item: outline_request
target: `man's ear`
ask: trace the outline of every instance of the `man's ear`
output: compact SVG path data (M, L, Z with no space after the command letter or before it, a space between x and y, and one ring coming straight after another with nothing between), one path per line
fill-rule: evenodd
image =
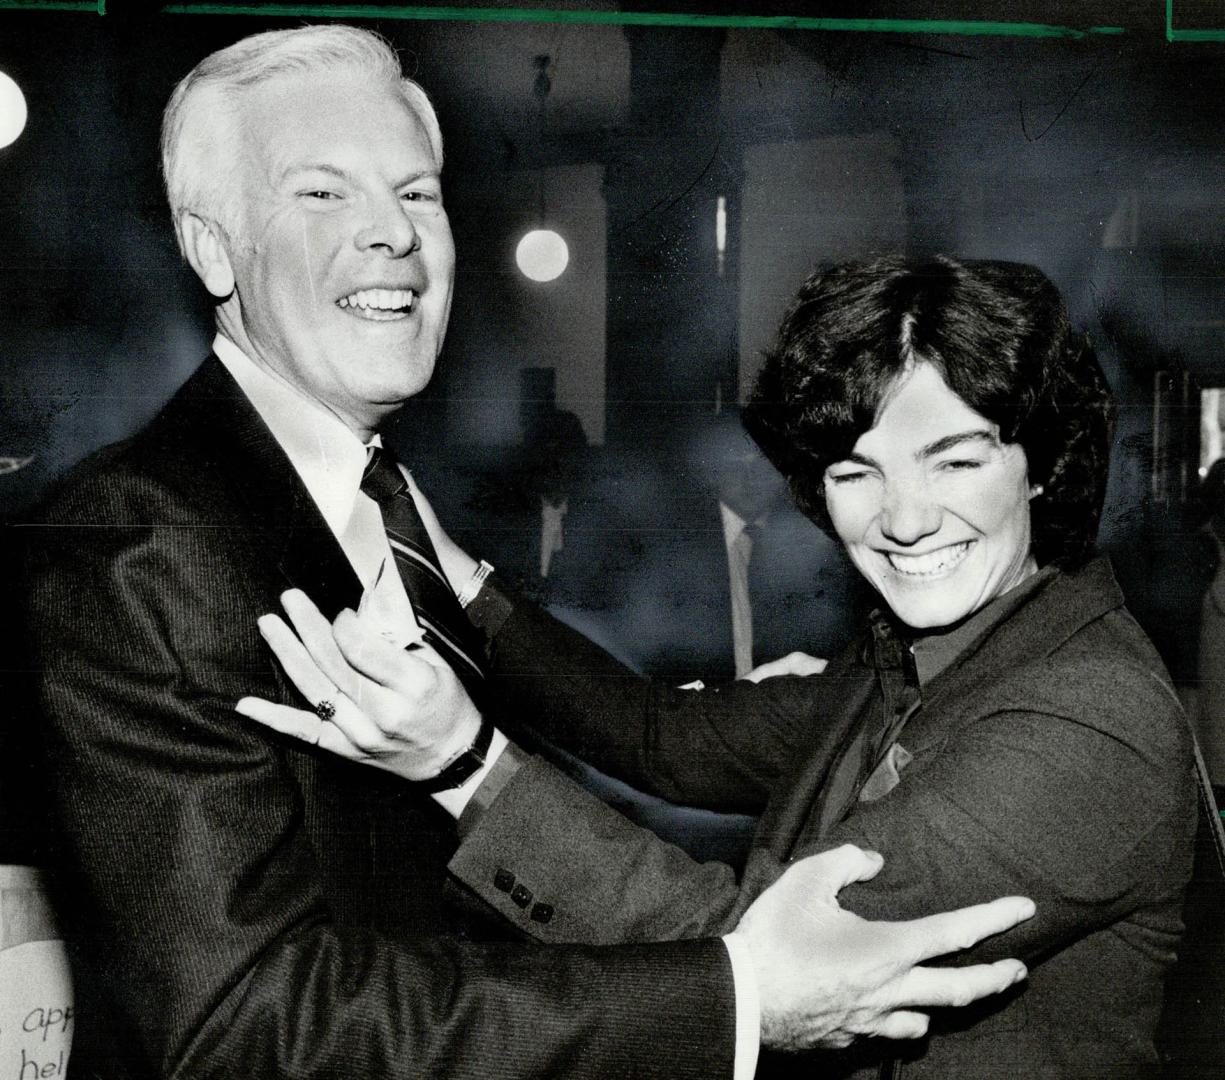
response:
M235 277L223 238L215 224L190 211L182 211L178 223L179 233L186 258L209 292L217 299L224 300L233 293L235 286Z

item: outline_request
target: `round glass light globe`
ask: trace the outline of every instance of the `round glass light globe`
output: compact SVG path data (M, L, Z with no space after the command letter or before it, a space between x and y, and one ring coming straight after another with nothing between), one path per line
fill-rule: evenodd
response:
M0 72L0 148L8 146L18 138L24 129L28 114L25 98L17 83L5 73Z
M534 281L541 282L552 281L561 275L568 265L569 253L565 240L553 230L537 229L526 233L517 246L515 256L518 267L525 276Z

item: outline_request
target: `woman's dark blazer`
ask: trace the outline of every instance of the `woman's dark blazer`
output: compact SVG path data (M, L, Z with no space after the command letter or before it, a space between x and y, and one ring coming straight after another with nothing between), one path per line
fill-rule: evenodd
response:
M793 858L849 842L883 852L887 861L878 878L843 890L843 905L868 918L910 918L1015 893L1033 897L1039 912L1029 923L970 952L969 960L1019 955L1032 967L1029 981L1013 993L933 1019L934 1037L904 1051L906 1078L1138 1075L1155 1060L1152 1037L1162 1000L1162 979L1178 944L1195 817L1192 751L1184 718L1157 654L1127 611L1107 561L1098 559L1075 573L1057 573L923 689L923 706L900 737L913 756L896 787L880 801L857 803L844 821L822 832L814 814L830 766L875 679L853 647L822 676L680 691L637 682L580 639L533 609L517 605L492 638L508 726L518 716L597 766L664 797L719 809L752 810L766 803L743 882L718 864L698 865L590 803L537 761L520 771L460 849L451 869L511 918L530 923L491 883L496 868L506 869L557 912L548 927L527 927L549 940L610 940L686 937L732 927L748 902ZM847 1072L873 1076L882 1053L897 1053L899 1044L884 1042L843 1063Z

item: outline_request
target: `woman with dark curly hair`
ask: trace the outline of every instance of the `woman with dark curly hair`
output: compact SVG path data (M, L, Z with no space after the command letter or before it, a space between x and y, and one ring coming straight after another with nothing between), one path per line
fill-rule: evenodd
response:
M965 263L940 255L924 265L893 257L866 264L846 264L812 274L794 298L761 371L743 423L788 482L800 508L830 532L826 500L828 466L850 455L859 436L870 429L887 396L917 364L928 363L954 396L997 427L1000 444L1016 444L1024 451L1028 475L1044 492L1030 507L1036 564L1080 565L1091 555L1107 479L1112 400L1089 340L1072 328L1058 291L1036 267L1000 262Z
M451 869L478 894L537 937L605 942L687 937L734 928L743 910L793 859L849 842L883 852L886 869L842 893L843 904L867 918L899 918L1019 892L1038 902L1034 920L969 954L979 960L1015 952L1031 965L1027 987L932 1021L932 1037L898 1061L896 1045L881 1040L820 1063L822 1074L940 1078L1138 1076L1151 1070L1164 974L1174 958L1196 814L1189 734L1163 665L1126 608L1107 561L1091 557L1108 467L1111 400L1089 341L1073 330L1055 287L1031 266L937 258L922 263L895 257L819 271L806 280L784 320L747 410L746 426L788 480L801 507L838 538L883 602L863 636L819 676L730 684L692 693L644 684L571 632L487 582L469 610L488 635L499 726L513 733L529 726L615 775L673 801L762 814L747 868L739 882L727 866L694 863L586 800L536 759L494 765L501 793L464 815L465 838ZM390 767L409 710L363 713L348 704L333 717L348 756ZM557 916L535 923L499 884L499 872L527 885ZM439 531L434 541L452 582L462 588L476 566ZM262 719L317 740L321 721L304 713ZM317 659L336 647L303 620L294 620ZM763 1074L811 1073L811 1060L772 1059ZM400 674L384 672L381 685L404 685ZM354 626L336 636L352 650Z

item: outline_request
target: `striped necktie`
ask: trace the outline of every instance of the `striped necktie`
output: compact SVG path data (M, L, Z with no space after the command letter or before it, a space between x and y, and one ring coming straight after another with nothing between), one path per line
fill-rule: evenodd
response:
M373 447L361 483L361 490L378 504L395 563L425 640L448 662L471 694L485 677L482 650L440 567L432 544L415 506L405 478L389 454L378 447Z

